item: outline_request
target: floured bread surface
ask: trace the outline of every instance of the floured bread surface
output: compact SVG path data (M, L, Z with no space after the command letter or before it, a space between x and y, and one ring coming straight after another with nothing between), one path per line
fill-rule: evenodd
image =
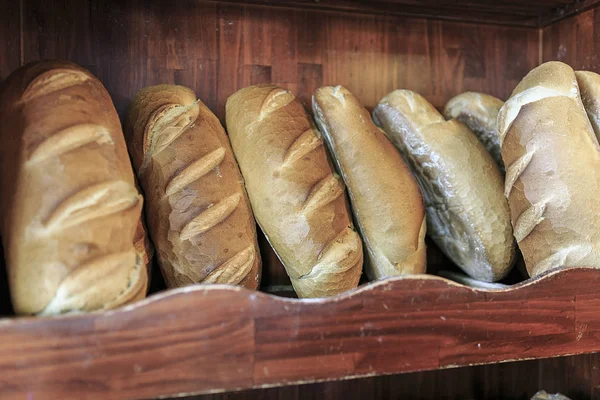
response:
M600 141L600 75L591 71L576 71L575 73L580 91L581 99L598 141Z
M348 90L341 86L320 88L315 93L313 99L313 108L316 121L330 149L343 180L347 186L353 212L365 244L367 255L366 271L370 279L378 279L390 276L425 273L426 259L424 239L426 230L425 215L421 194L417 183L400 155L393 145L375 125L368 112Z
M2 185L1 230L13 305L18 314L56 314L110 309L145 297L148 281L147 266L150 262L151 250L147 245L141 220L142 198L136 187L119 120L108 94L100 82L89 72L71 63L51 61L29 64L13 73L6 82L0 100L0 133L3 144L0 149L0 177Z
M332 296L357 287L362 270L363 258L362 244L359 235L354 231L345 195L345 186L328 159L322 138L302 104L291 92L272 85L259 85L241 89L228 99L226 107L227 128L235 154L240 166L257 221L269 242L282 262L299 297L319 297Z
M408 90L397 90L384 97L374 109L374 118L401 152L417 178L423 191L427 214L428 233L444 253L473 278L483 281L492 282L500 279L506 275L514 263L516 248L512 234L508 204L503 195L503 181L500 171L490 155L472 132L463 124L455 120L446 121L428 101L418 94Z
M145 88L136 94L128 112L125 134L130 147L135 168L146 197L146 214L151 236L157 248L158 261L168 286L177 287L197 283L216 283L238 285L253 289L259 286L261 263L254 220L239 170L223 128L214 114L188 88L174 85L159 85Z
M516 239L523 254L528 271L531 276L536 276L550 269L577 266L600 267L600 204L600 155L597 141L579 96L579 89L575 74L568 65L558 62L548 62L534 69L519 84L499 114L499 132L502 138L502 153L507 169L505 191L509 201Z
M497 131L497 116L500 109L503 105L503 101L493 96L487 94L475 92L465 92L454 97L447 102L443 112L445 119L455 119L465 124L474 133L485 148L492 156L494 160L502 172L504 172L504 164L502 160Z

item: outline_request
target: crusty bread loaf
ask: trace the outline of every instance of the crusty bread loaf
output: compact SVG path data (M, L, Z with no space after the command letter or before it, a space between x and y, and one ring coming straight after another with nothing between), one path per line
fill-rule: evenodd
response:
M487 94L475 92L465 92L454 97L447 102L443 113L446 119L456 119L463 123L473 131L486 150L490 153L503 174L504 172L504 166L501 155L497 132L497 116L500 109L504 104L502 100Z
M47 61L29 64L14 72L5 83L0 99L0 178L2 185L1 208L1 227L13 305L18 314L50 314L107 309L144 297L148 281L140 219L143 199L137 191L119 120L109 95L101 83L91 73L71 63Z
M345 87L322 87L315 92L313 99L313 108L316 121L327 142L348 190L354 215L363 238L367 252L366 272L371 280L394 275L415 274L426 272L426 251L424 241L426 229L425 216L421 194L417 183L398 152L381 131L375 126L368 112Z
M481 281L493 282L505 276L514 262L516 248L512 234L508 204L503 195L503 181L500 171L490 155L472 132L463 124L455 120L445 121L441 114L423 97L409 90L396 90L383 98L373 111L374 118L405 157L421 186L426 204L428 233L444 253L470 276Z
M518 85L499 113L498 120L498 130L503 159L507 167L506 171L505 194L509 200L515 237L523 254L528 271L531 276L536 276L552 268L577 266L600 267L600 170L600 154L596 139L581 102L575 74L568 65L558 62L548 62L532 70Z
M259 285L261 263L256 234L256 227L239 170L223 128L214 114L188 88L172 85L159 85L145 88L137 93L129 109L125 132L134 165L146 198L146 213L150 234L156 246L159 264L168 286L175 287L196 283L218 283L235 284L254 289Z
M580 91L581 99L595 134L598 141L600 141L600 75L590 71L576 71L575 74Z
M292 93L273 85L259 85L240 90L228 99L226 107L227 127L233 148L243 174L250 199L257 220L265 235L283 264L299 297L318 297L331 296L357 287L362 270L363 257L361 240L353 228L344 192L343 182L334 172L319 134L302 104Z
M154 254L154 249L147 232L147 228L143 219L143 209L142 214L135 233L134 238L134 246L137 252L142 259L142 264L147 266L147 273L148 285L150 285L152 278L152 262ZM138 186L136 184L136 188L140 191ZM144 294L145 297L145 291Z

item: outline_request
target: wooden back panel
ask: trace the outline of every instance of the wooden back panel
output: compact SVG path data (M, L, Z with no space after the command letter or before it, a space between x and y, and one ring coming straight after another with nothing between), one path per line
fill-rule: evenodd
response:
M542 58L544 62L555 60L564 62L570 65L576 70L582 69L600 72L600 27L597 27L600 22L600 7L596 7L580 14L557 22L544 28L542 32L543 44Z
M293 91L307 103L318 85L345 84L369 107L373 107L381 97L397 87L418 91L440 108L452 96L466 90L484 91L505 99L522 76L539 63L539 37L536 29L435 21L422 19L311 11L185 0L175 2L153 1L91 1L61 0L50 3L39 0L24 0L21 11L18 2L3 5L6 14L16 16L23 12L22 26L14 21L3 27L11 40L0 43L3 67L0 71L3 78L21 63L48 58L66 58L90 68L108 88L119 112L123 113L135 92L145 86L161 83L176 83L194 88L198 96L222 119L226 98L238 89L251 84L273 82Z

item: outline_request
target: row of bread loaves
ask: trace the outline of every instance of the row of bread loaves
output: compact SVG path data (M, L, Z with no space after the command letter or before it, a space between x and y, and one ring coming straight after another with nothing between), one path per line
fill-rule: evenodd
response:
M2 178L11 193L24 193L28 201L16 208L17 197L4 196L5 208L2 226L14 306L18 313L58 313L111 308L143 296L147 282L148 248L140 214L142 200L136 188L116 113L104 88L90 73L70 63L44 62L27 65L10 76L2 95L4 121L14 128L3 130L3 137L18 150L3 157ZM316 92L313 106L320 132L303 106L290 92L269 85L246 88L233 95L227 103L227 125L258 223L282 261L300 298L334 295L357 286L363 267L363 242L366 253L366 271L370 278L425 272L425 209L431 215L429 202L424 208L418 184L390 140L375 126L368 113L345 88L328 86ZM161 270L170 288L198 282L239 284L256 289L260 275L260 260L253 217L243 182L225 132L216 117L186 88L169 84L142 89L133 100L126 119L125 134L137 176L146 196L146 216ZM507 265L492 265L486 250L468 259L474 247L468 240L479 233L470 232L444 248L466 270L478 279L495 280L504 275ZM430 232L453 231L456 220L436 221L430 217ZM333 166L324 143L328 145L338 170ZM58 109L62 118L50 118ZM353 229L354 218L361 236ZM347 186L351 209L344 192Z
M170 288L198 282L239 284L253 289L258 288L261 264L256 235L256 228L241 176L224 130L218 120L195 96L191 90L178 86L162 85L141 90L131 104L124 135L109 95L98 79L81 67L68 62L46 61L29 64L14 72L3 84L0 96L0 135L3 145L0 149L0 178L3 189L0 225L13 307L18 314L56 314L110 309L145 297L152 250L146 235L142 217L142 197L138 191L126 145L126 139L146 201L144 209L162 272Z
M302 105L290 92L271 85L259 85L240 90L229 98L226 108L227 128L258 223L285 267L300 297L330 295L356 287L362 266L361 239L365 252L365 270L370 279L399 275L424 273L426 265L424 237L427 230L440 247L462 268L476 279L491 282L504 277L514 262L516 248L512 234L508 204L503 195L503 178L497 165L470 129L456 121L447 122L424 98L410 91L398 91L386 96L374 111L375 120L385 129L379 129L359 101L344 87L324 87L314 92L313 107L317 130ZM336 168L328 162L326 143ZM359 235L352 229L351 218L356 222ZM347 205L344 194L346 188L350 200Z
M227 109L227 123L255 211L290 200L304 217L330 201L343 193L342 182L347 189L351 210L364 244L366 272L372 280L393 275L425 272L423 208L419 192L403 161L393 149L392 144L399 150L419 184L423 197L428 233L443 251L472 278L490 283L506 276L514 262L519 244L530 276L536 276L552 268L579 266L600 266L599 235L597 231L600 204L595 200L600 193L598 140L600 115L600 76L591 72L575 72L565 64L553 62L538 67L525 77L506 103L490 96L476 93L466 93L449 100L443 116L419 94L406 90L394 91L383 98L373 111L373 119L383 130L378 130L366 111L349 91L342 86L318 88L313 98L313 112L320 134L307 122L300 124L288 121L291 115L305 114L289 92L273 86L261 86L244 89L231 97ZM326 177L311 181L303 196L286 196L278 191L270 198L267 188L277 188L281 180L298 181L298 171L282 175L301 147L304 155L321 146L320 135L325 140L340 177L328 171ZM296 242L303 231L284 236L276 232L282 219L268 215L256 215L259 223L295 281L294 263L287 254L297 254L289 239ZM286 145L278 144L278 161L259 166L262 155L271 151L275 137L281 138L291 129L299 130ZM325 276L323 267L306 270L306 277Z
M448 101L443 116L423 97L405 89L384 96L371 115L344 86L319 88L313 98L314 121L293 93L272 85L251 86L232 95L226 103L227 134L214 114L185 86L161 85L142 89L133 99L126 118L124 134L109 96L100 82L87 71L69 62L38 62L15 71L3 85L0 101L1 140L0 178L3 186L0 226L7 262L11 295L18 314L50 314L107 309L145 297L151 253L141 216L142 202L133 173L134 169L145 196L145 216L161 270L169 288L196 283L225 283L258 288L261 264L254 217L286 270L299 297L329 297L356 287L364 267L370 279L426 272L425 238L426 231L447 256L475 280L493 282L505 276L513 265L518 242L531 276L553 267L600 264L595 227L598 187L598 134L600 78L595 73L575 72L562 63L545 63L525 77L505 104L490 96L467 92Z
M165 84L140 90L130 106L123 136L113 104L101 83L87 71L71 63L43 62L26 65L11 75L1 92L3 137L1 180L6 189L3 201L2 230L13 303L18 314L47 314L108 309L145 296L150 251L141 218L142 202L127 154L125 138L146 200L146 217L160 267L169 287L201 282L238 284L251 288L258 287L261 265L251 204L261 228L281 259L300 297L331 296L356 287L363 268L363 242L366 253L366 271L371 278L425 272L425 213L418 184L394 146L374 124L367 112L345 88L322 87L315 95L314 108L321 134L300 102L291 93L274 86L250 87L232 95L227 104L227 126L246 183L245 187L226 134L216 117L187 88ZM337 170L333 166L324 143L330 148ZM361 236L353 229L354 218ZM344 193L347 186L350 206ZM497 279L494 274L481 279Z

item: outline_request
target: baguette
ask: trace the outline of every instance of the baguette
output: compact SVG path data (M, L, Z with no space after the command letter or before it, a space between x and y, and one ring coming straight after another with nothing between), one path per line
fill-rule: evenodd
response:
M456 96L449 100L444 109L443 114L446 119L456 119L463 123L473 131L486 150L491 154L494 160L499 167L502 173L504 173L504 165L501 155L497 132L497 116L500 109L504 104L502 100L487 94L472 92L466 92Z
M361 239L353 228L344 192L343 181L335 174L323 145L323 141L302 104L292 93L271 85L258 85L240 90L229 98L226 105L226 122L233 149L243 174L251 203L257 220L266 237L285 267L298 297L322 297L335 295L357 287L362 270L363 256Z
M0 99L0 138L3 144L0 148L0 179L2 184L1 209L1 229L13 306L17 314L55 314L109 309L145 297L148 281L144 233L141 221L142 197L137 191L131 166L117 113L105 88L91 73L72 63L52 61L27 64L13 73L5 83Z
M423 97L409 90L396 90L383 98L374 109L372 116L404 156L421 185L425 201L429 234L437 245L447 256L470 276L481 281L493 282L502 278L508 273L514 262L516 249L512 233L508 204L503 195L503 181L500 171L490 155L472 132L463 124L455 120L445 121L441 114Z
M590 71L576 71L575 74L578 84L580 90L581 98L583 104L590 122L594 131L597 141L600 141L600 75Z
M424 240L426 229L425 216L421 194L417 183L398 152L386 137L374 124L368 112L346 88L338 86L318 88L313 97L313 108L316 121L334 157L338 169L347 187L355 218L366 247L367 255L366 271L370 279L380 279L388 276L424 273L426 268L426 250Z
M261 263L256 234L256 228L241 176L223 128L214 114L188 88L172 85L159 85L145 88L136 94L128 112L125 132L136 172L147 200L146 213L150 234L156 246L159 264L168 287L177 287L198 283L218 283L239 285L255 290L259 284Z
M509 200L515 237L523 254L530 277L537 276L553 268L579 266L600 267L600 204L597 200L600 196L600 154L597 141L581 101L576 76L568 65L558 62L548 62L532 70L518 85L499 113L498 130L503 159L507 168L506 173L505 194Z

